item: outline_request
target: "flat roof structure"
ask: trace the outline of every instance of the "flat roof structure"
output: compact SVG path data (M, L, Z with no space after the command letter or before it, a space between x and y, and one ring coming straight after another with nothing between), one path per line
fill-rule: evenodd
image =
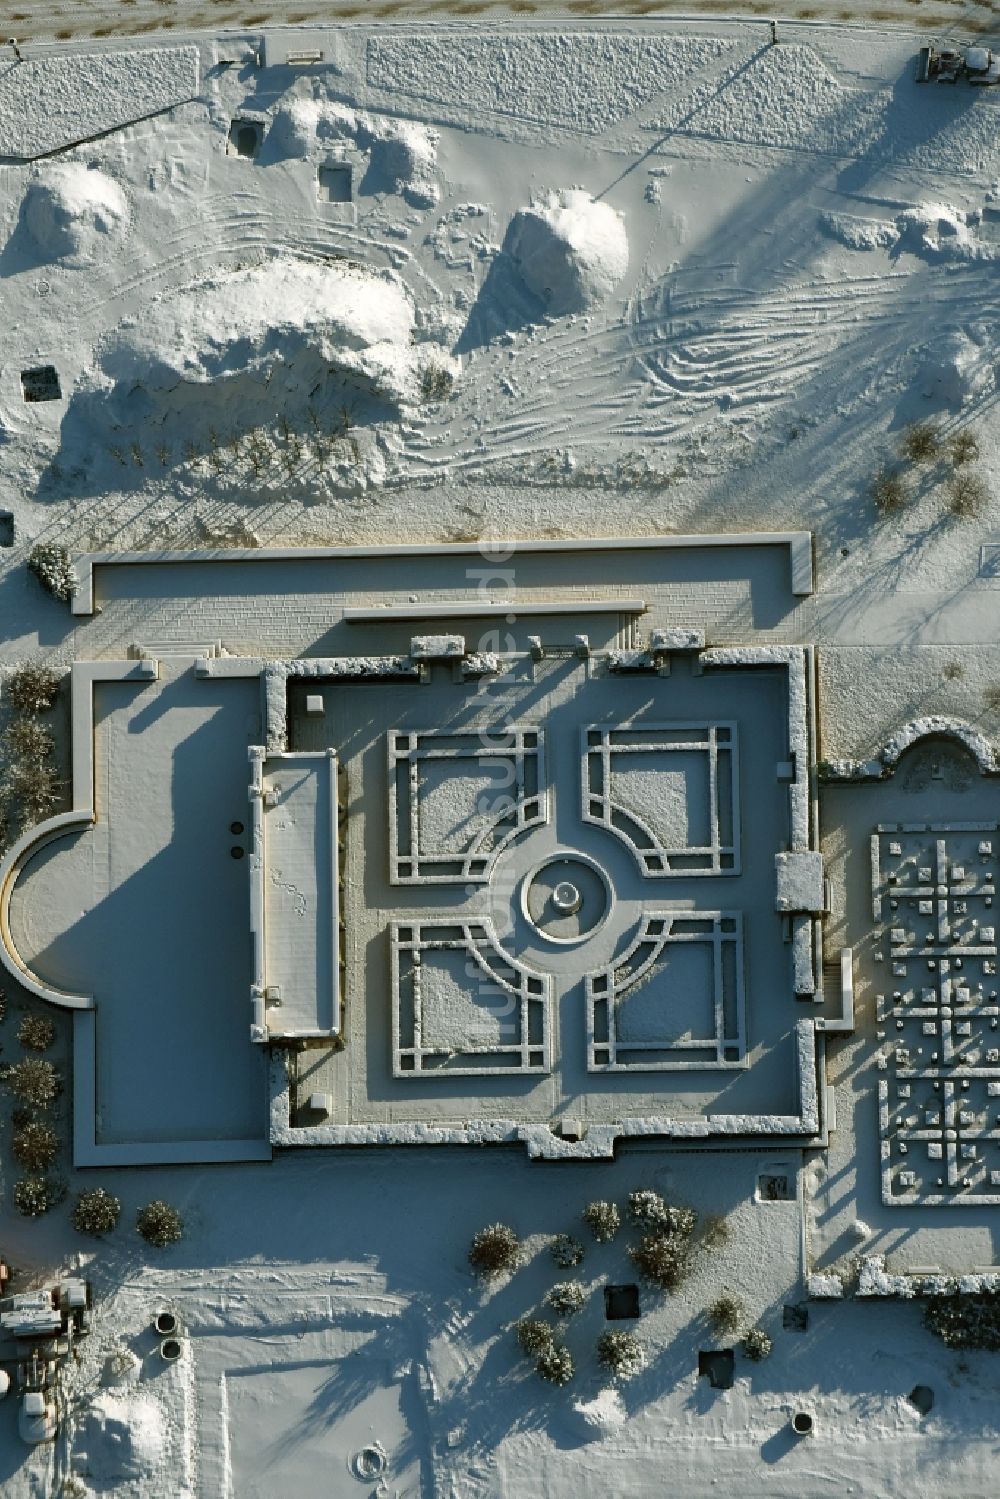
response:
M816 1005L822 1000L823 863L816 847L811 651L797 645L708 645L703 627L676 619L679 558L688 594L767 547L809 553L801 540L708 538L707 545L554 543L486 550L404 549L411 594L398 601L400 551L256 555L90 560L83 575L137 583L133 631L119 657L73 667L74 810L27 833L4 862L0 916L4 961L30 989L76 1011L76 1162L260 1157L279 1144L523 1141L533 1155L608 1155L622 1137L815 1139L822 1129ZM284 590L323 583L332 602L322 646L364 645L344 654L250 655L226 638L227 594L253 579L262 636L282 626ZM193 565L216 614L200 643L176 607L173 639L151 639L148 581L159 597ZM160 1077L154 1060L163 1049L186 1058L176 1076ZM96 633L105 625L99 594L90 593ZM440 633L414 635L417 619Z

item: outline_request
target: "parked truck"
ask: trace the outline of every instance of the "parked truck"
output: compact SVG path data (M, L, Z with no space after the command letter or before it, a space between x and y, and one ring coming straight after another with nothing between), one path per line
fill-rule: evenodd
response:
M953 45L939 49L932 45L925 45L919 49L916 68L916 82L934 81L955 84L964 78L971 86L990 86L1000 82L1000 58L987 47L976 45L962 49Z
M75 1341L90 1330L92 1299L90 1283L80 1278L70 1278L47 1287L0 1297L0 1345L5 1362L15 1362L19 1400L18 1429L23 1440L32 1445L52 1440L59 1429L56 1394L60 1363L72 1352ZM8 1375L4 1382L4 1394L11 1383Z

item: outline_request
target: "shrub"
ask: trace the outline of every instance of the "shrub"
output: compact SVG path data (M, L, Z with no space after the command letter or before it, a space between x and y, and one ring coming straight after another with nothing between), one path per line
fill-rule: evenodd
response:
M701 1243L707 1249L712 1250L723 1247L728 1241L730 1236L729 1226L725 1217L719 1213L706 1214L702 1221L701 1236Z
M905 505L909 497L908 489L902 473L897 469L883 467L878 469L872 479L869 488L871 497L877 509L884 514L890 514L899 510Z
M659 1193L643 1188L628 1195L628 1213L632 1222L643 1227L662 1230L668 1234L686 1238L693 1232L697 1219L696 1213L691 1208L668 1205Z
M111 1232L117 1225L121 1210L120 1200L100 1187L81 1192L74 1207L72 1217L73 1226L78 1232L96 1237ZM175 1237L180 1237L180 1231Z
M900 450L903 457L913 463L929 463L939 456L941 448L941 436L936 424L929 422L917 422L909 425L903 429L900 441Z
M991 684L984 689L983 698L985 706L992 711L1000 711L1000 684Z
M967 463L976 461L980 453L979 441L974 432L967 427L954 433L950 438L948 444L948 456L953 466L957 468Z
M582 1285L575 1281L557 1282L548 1290L544 1298L545 1304L561 1317L570 1317L582 1308L586 1300L586 1293Z
M514 1231L504 1224L496 1223L477 1232L472 1241L468 1254L469 1263L480 1278L489 1279L517 1267L520 1255L520 1243Z
M583 1244L571 1235L563 1233L556 1236L550 1244L550 1252L557 1266L566 1269L575 1267L583 1261L585 1251Z
M516 1334L521 1353L531 1357L537 1357L551 1347L554 1341L554 1331L550 1324L539 1318L525 1318L517 1324Z
M633 1223L648 1226L659 1225L663 1223L666 1212L666 1204L661 1195L649 1189L640 1189L630 1193L627 1202L628 1216Z
M924 1325L951 1349L983 1349L1000 1352L1000 1297L987 1294L958 1294L960 1295L932 1297L927 1303L924 1314Z
M942 676L947 681L951 681L960 680L964 674L964 669L961 662L953 659L944 663L942 670Z
M952 515L961 519L974 517L982 513L990 499L989 489L984 479L979 474L962 470L953 474L948 483L948 507Z
M742 1350L746 1358L755 1362L761 1361L770 1355L773 1345L771 1337L760 1327L754 1327L747 1332L742 1342Z
M45 762L54 751L54 741L51 732L33 716L26 715L15 718L4 731L3 739L5 747L12 758L37 763Z
M645 1362L643 1349L638 1339L632 1333L621 1331L607 1331L598 1339L597 1352L599 1363L617 1378L630 1378L641 1370Z
M43 1051L51 1046L55 1037L55 1026L49 1016L30 1014L23 1017L18 1028L17 1037L21 1045L27 1049Z
M568 1384L573 1377L575 1371L571 1354L565 1346L553 1342L541 1353L536 1363L536 1371L540 1377L551 1383L560 1386Z
M3 696L18 713L35 714L51 709L55 702L59 688L59 677L48 668L37 664L28 664L14 671L3 686Z
M33 1176L19 1179L13 1186L13 1199L16 1209L25 1217L37 1217L49 1210L58 1199L58 1193L53 1185L47 1178Z
M596 1201L587 1205L582 1214L582 1218L597 1242L602 1243L611 1242L620 1227L620 1214L616 1204L605 1201Z
M454 376L449 368L437 364L427 364L420 372L420 390L422 400L427 403L444 401L450 395L454 385Z
M61 1088L61 1079L53 1064L47 1060L39 1058L25 1058L3 1070L3 1080L6 1087L21 1104L41 1108L54 1101Z
M57 803L61 784L53 766L43 763L24 761L15 761L7 767L0 784L0 797L3 801L16 803L19 809L21 827L25 830L41 821Z
M737 1330L743 1314L743 1306L740 1300L732 1294L723 1293L708 1307L708 1317L715 1331L721 1335L730 1335Z
M136 1220L136 1226L139 1233L144 1240L155 1247L162 1248L180 1240L183 1234L183 1221L177 1209L160 1200L154 1200L139 1210Z
M690 1251L688 1240L683 1236L660 1231L645 1235L638 1246L630 1251L630 1257L646 1279L661 1289L670 1290L676 1289L682 1282L689 1267Z
M42 587L59 600L68 602L76 591L76 580L69 553L66 547L58 543L40 543L33 547L28 559L28 568L37 578Z
M55 1129L43 1122L29 1121L14 1131L11 1144L13 1156L18 1163L29 1171L45 1171L53 1162L58 1152L59 1139Z

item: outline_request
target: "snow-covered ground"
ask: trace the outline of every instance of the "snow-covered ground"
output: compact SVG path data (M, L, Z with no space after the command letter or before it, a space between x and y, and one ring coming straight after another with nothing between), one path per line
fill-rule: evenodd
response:
M996 611L1000 91L913 83L917 33L782 22L776 48L765 20L472 25L450 20L287 34L254 27L180 37L197 13L177 7L178 29L164 40L29 47L0 61L0 497L14 543L0 553L0 662L69 664L89 627L42 593L24 565L33 542L105 549L802 529L815 533L816 591L776 618L759 597L720 598L713 620L721 638L817 644L822 756L865 758L917 713L958 714L995 742L1000 732ZM803 1238L797 1202L758 1202L756 1185L775 1153L629 1149L606 1164L531 1164L519 1150L280 1154L270 1165L99 1173L125 1204L121 1229L91 1257L61 1206L34 1222L6 1210L13 1171L6 1148L2 1253L30 1276L81 1254L99 1297L95 1331L66 1387L67 1415L56 1447L29 1455L16 1436L13 1400L0 1407L0 1478L6 1494L273 1496L294 1492L462 1496L703 1494L730 1486L758 1496L985 1494L996 1491L999 1370L988 1353L952 1354L923 1329L914 1303L812 1303L806 1329L785 1325L784 1308L803 1301L806 1260L843 1265L860 1242L854 1227L876 1158L857 1177L848 1151L875 1026L865 991L860 1041L830 1048L842 1144L800 1173L813 1213ZM729 1224L676 1296L642 1295L646 1369L611 1394L594 1361L603 1285L634 1280L626 1243L591 1248L579 1274L591 1296L567 1338L580 1372L568 1390L549 1388L518 1357L511 1329L555 1279L544 1238L578 1226L584 1203L650 1185ZM899 512L879 515L867 487L917 418L976 433L988 502L975 516L951 513L946 463L901 464L910 495ZM704 1313L720 1291L732 1291L776 1342L765 1364L737 1358L731 1390L697 1376L699 1352L719 1346ZM464 1261L471 1233L499 1218L526 1239L524 1267L484 1292ZM847 790L820 809L834 883L836 940L847 940ZM185 1213L185 1240L157 1254L130 1230L137 1205L162 1195ZM162 1304L178 1310L186 1333L176 1366L157 1359L149 1321ZM25 36L80 29L103 11L15 14L9 28ZM955 1232L958 1265L997 1259L989 1216ZM59 398L25 402L22 373L54 368ZM907 1229L874 1225L878 1248L906 1254ZM934 1389L934 1410L923 1418L906 1396L918 1384ZM792 1438L791 1410L815 1411L814 1435ZM138 1L125 16L145 28L155 9ZM288 64L294 49L323 51L319 64ZM989 15L953 8L967 31Z

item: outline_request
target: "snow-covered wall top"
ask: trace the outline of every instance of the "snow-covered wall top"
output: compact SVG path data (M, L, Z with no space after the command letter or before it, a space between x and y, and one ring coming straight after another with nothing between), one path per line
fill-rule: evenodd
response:
M164 110L195 97L199 87L199 53L195 46L33 58L7 67L0 75L0 157L31 159L63 149Z

